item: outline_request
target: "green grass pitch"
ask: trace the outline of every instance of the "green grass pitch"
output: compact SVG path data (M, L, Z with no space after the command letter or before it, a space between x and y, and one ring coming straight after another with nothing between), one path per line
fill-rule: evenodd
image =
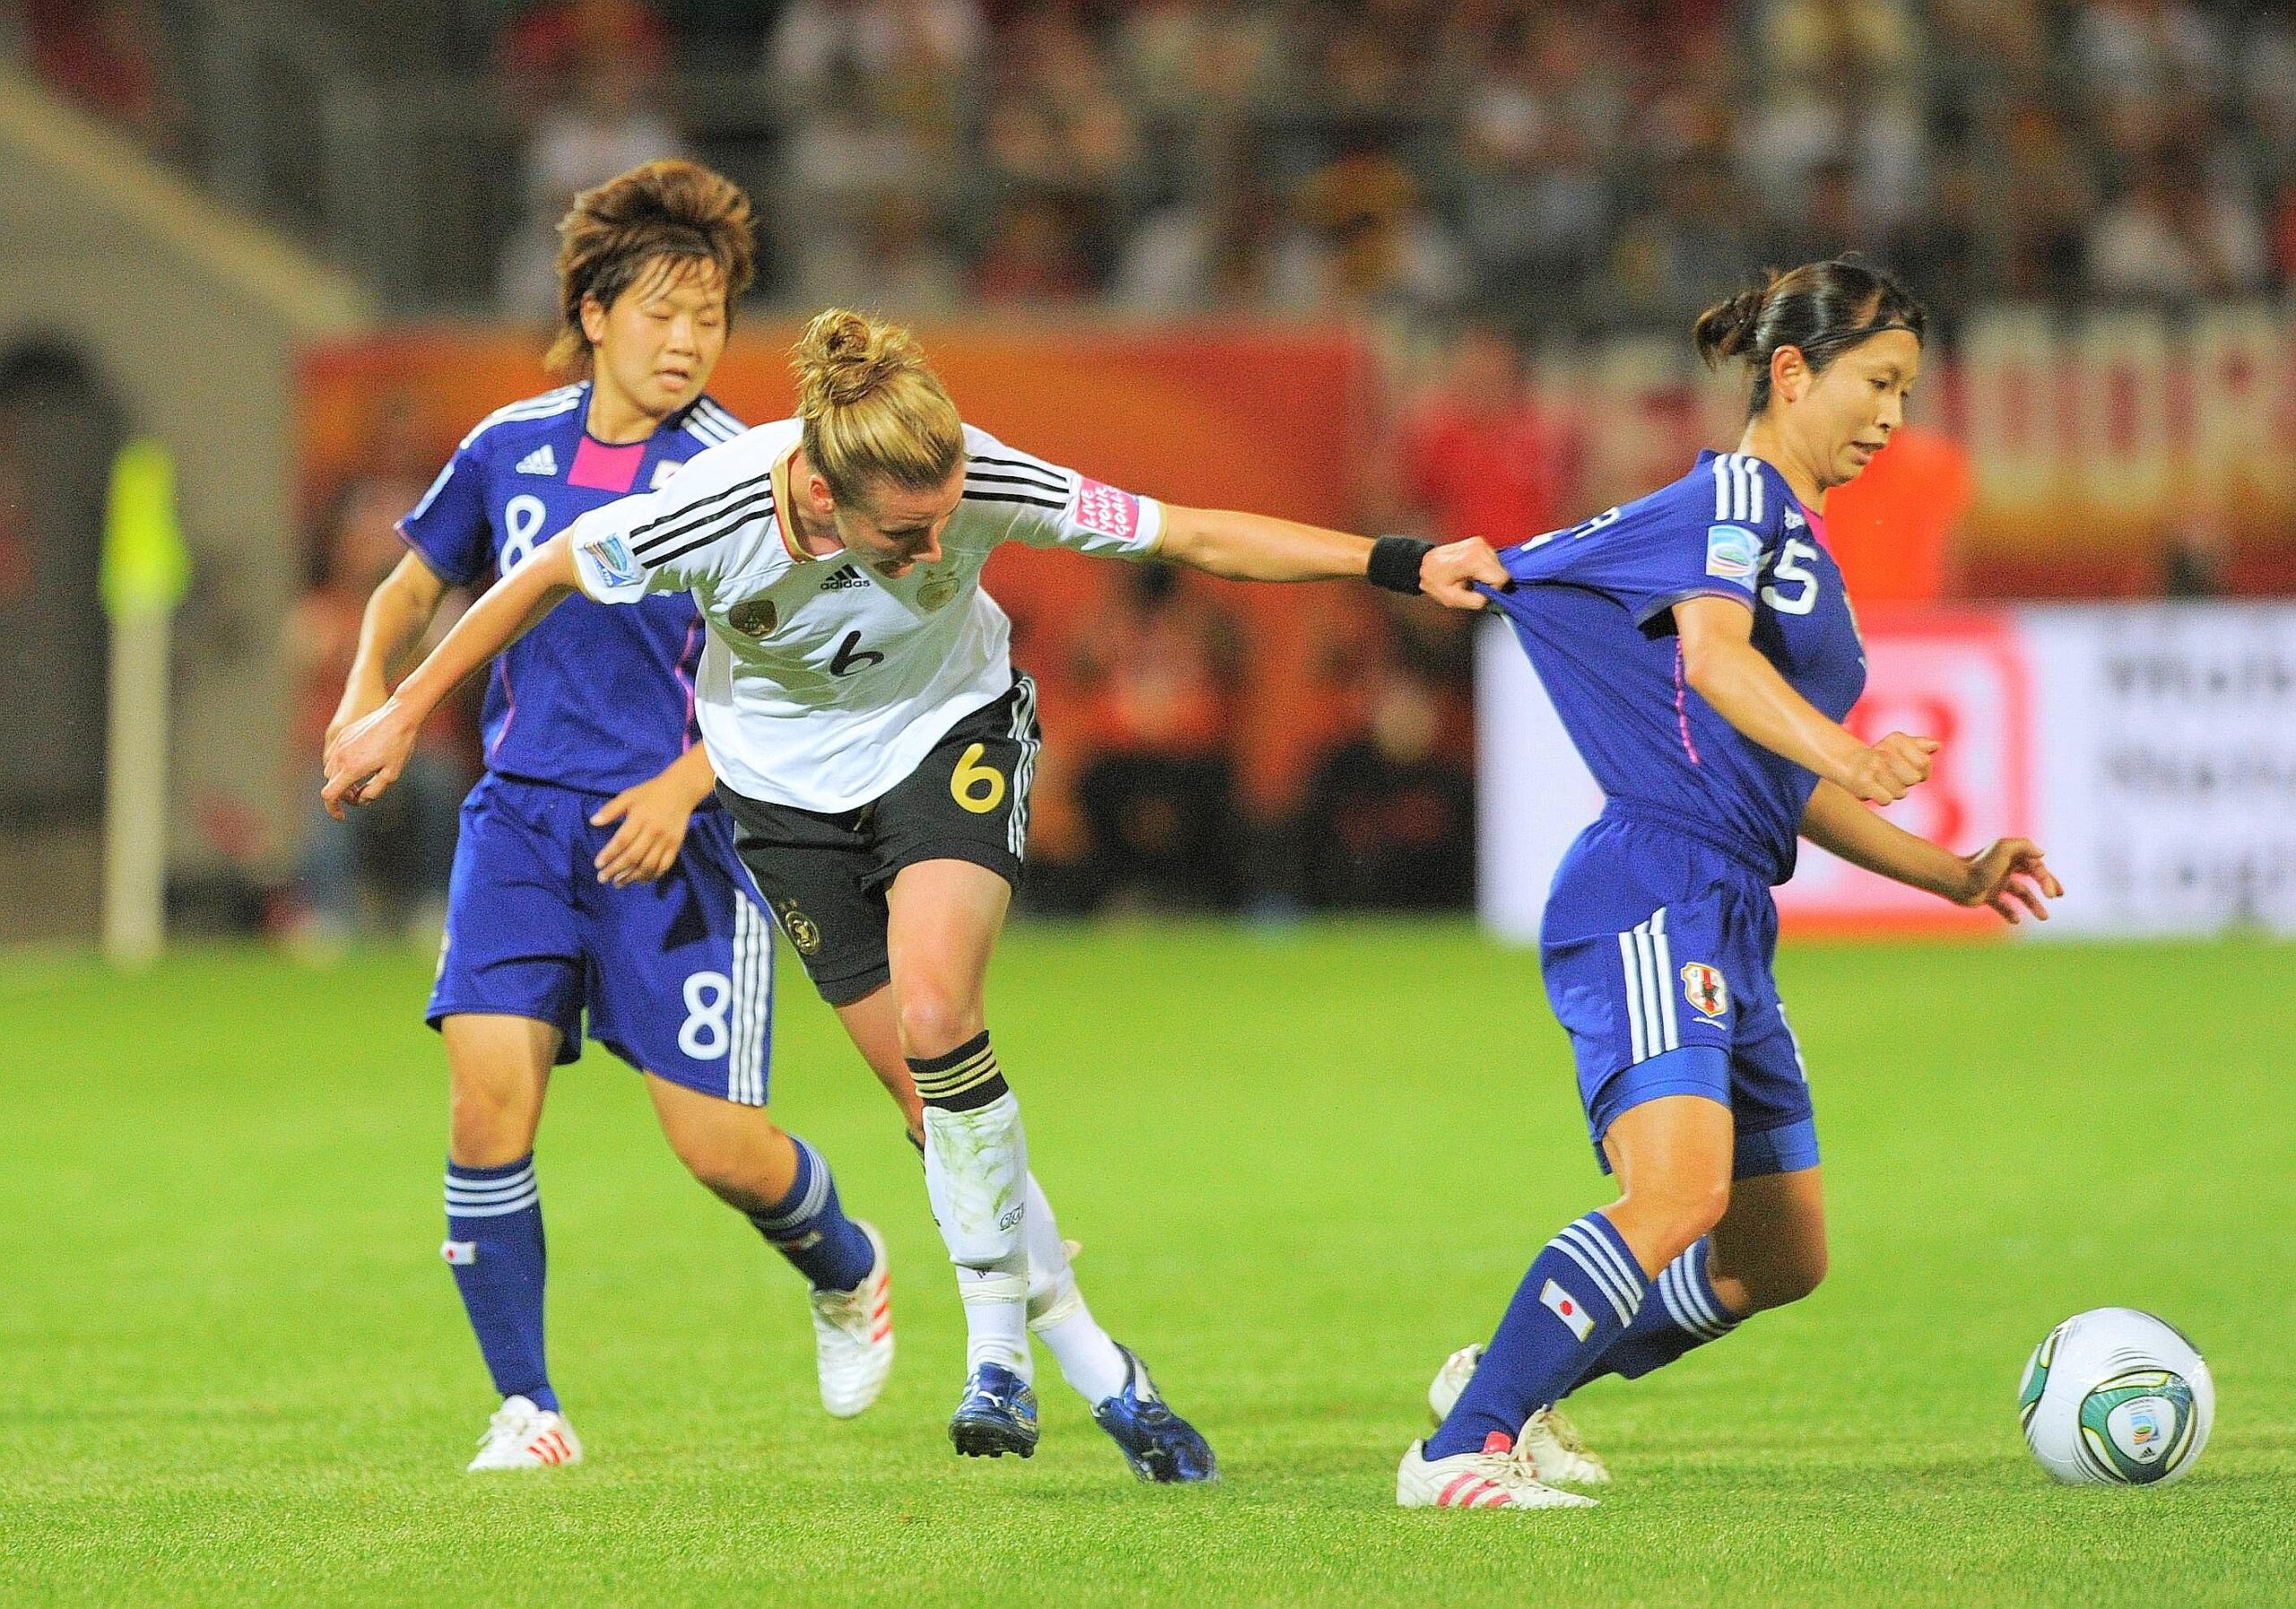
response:
M1033 1462L961 1463L944 1438L962 1367L958 1306L894 1113L794 970L784 970L774 1109L833 1158L848 1205L889 1231L901 1360L878 1408L848 1424L820 1413L800 1287L745 1226L683 1176L656 1134L636 1079L596 1048L560 1076L542 1137L554 1370L590 1462L532 1476L460 1473L491 1399L437 1250L444 1063L417 1016L427 958L379 952L314 972L251 952L195 952L125 982L74 959L0 962L0 1602L108 1604L2263 1604L2296 1592L2296 1110L2288 1080L2296 949L2269 945L1794 948L1779 969L1813 1074L1833 1214L1834 1277L1814 1298L1642 1382L1593 1387L1573 1409L1620 1478L1597 1510L1520 1517L1396 1512L1393 1465L1423 1422L1426 1380L1452 1346L1483 1336L1535 1246L1604 1196L1532 958L1442 925L1317 926L1274 935L1195 926L1017 931L993 978L992 1020L1089 1296L1220 1448L1226 1479L1209 1491L1139 1486L1047 1365L1044 1447ZM2047 1483L2018 1439L2013 1397L2026 1351L2067 1313L2112 1302L2160 1310L2210 1355L2221 1391L2214 1441L2187 1483L2156 1491L2061 1490Z

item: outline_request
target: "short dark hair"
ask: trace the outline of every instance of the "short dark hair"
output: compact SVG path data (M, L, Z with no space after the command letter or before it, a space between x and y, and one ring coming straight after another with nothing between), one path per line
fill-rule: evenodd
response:
M728 316L751 283L754 270L751 201L739 186L692 161L671 159L648 162L580 194L557 227L561 241L556 260L561 324L544 361L554 374L586 373L592 353L582 323L582 305L587 296L609 309L657 259L668 258L713 263L725 291Z
M1854 260L1835 259L1765 274L1762 281L1704 310L1693 325L1693 340L1700 357L1712 369L1733 358L1746 363L1753 377L1748 414L1761 413L1771 399L1770 361L1780 347L1797 347L1813 372L1820 372L1844 352L1883 330L1901 329L1922 340L1926 314L1918 300L1888 271Z

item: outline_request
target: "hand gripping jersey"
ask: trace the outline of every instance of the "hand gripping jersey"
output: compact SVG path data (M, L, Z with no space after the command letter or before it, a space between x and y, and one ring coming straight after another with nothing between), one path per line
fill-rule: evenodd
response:
M556 609L497 659L490 674L483 723L485 765L500 775L609 795L652 778L678 758L693 742L693 686L702 633L698 613L687 598L662 597L634 610L605 610L576 599ZM465 439L418 505L398 525L403 538L444 579L455 585L485 586L583 513L630 493L662 487L693 457L741 434L740 422L706 396L668 419L646 441L614 447L594 439L586 430L591 387L584 382L514 404L489 415Z
M697 458L666 488L589 512L572 527L574 559L582 590L598 602L643 603L659 594L691 590L709 628L698 683L700 726L718 778L739 796L828 814L860 807L904 780L953 724L1012 690L1008 617L978 587L981 566L1004 540L1141 559L1154 552L1162 526L1161 506L1012 449L969 426L963 497L942 535L943 560L893 578L846 552L807 555L780 520L802 426L793 419L760 427Z
M1792 876L1799 820L1817 781L1814 774L1744 738L1685 683L1672 606L1701 595L1730 597L1753 609L1752 642L1796 690L1831 719L1844 719L1864 689L1866 662L1839 569L1822 544L1822 524L1800 505L1775 468L1748 455L1704 453L1690 475L1648 496L1505 552L1500 557L1518 585L1495 599L1510 619L1573 742L1609 801L1729 852L1779 884Z

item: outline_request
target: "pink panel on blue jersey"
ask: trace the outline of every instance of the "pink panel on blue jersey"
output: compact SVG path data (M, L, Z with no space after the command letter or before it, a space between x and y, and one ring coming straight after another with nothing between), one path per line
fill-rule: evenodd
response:
M488 687L482 726L487 767L501 775L607 796L657 775L684 752L693 736L691 685L703 633L692 598L664 594L613 608L570 598L502 655ZM658 431L647 441L614 447L587 436L587 386L514 403L479 424L401 528L433 570L457 583L482 583L585 513L632 491L706 449L711 439L685 428Z
M579 441L568 478L570 485L624 494L633 490L648 443L644 441L620 446L604 444L585 434Z

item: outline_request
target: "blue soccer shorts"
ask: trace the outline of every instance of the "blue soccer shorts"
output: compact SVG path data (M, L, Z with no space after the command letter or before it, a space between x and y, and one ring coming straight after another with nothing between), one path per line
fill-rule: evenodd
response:
M1620 1114L1652 1100L1682 1093L1705 1096L1730 1107L1737 1132L1734 1177L1744 1178L1814 1168L1820 1160L1805 1068L1773 978L1778 914L1768 886L1759 871L1719 849L1663 826L1605 814L1577 839L1558 871L1544 915L1541 963L1549 1000L1572 1046L1581 1098L1598 1161L1609 1171L1601 1142Z
M714 806L696 813L672 868L654 883L616 888L599 883L593 862L620 825L592 826L589 820L608 796L488 774L473 788L463 807L438 976L425 1014L430 1025L459 1013L509 1014L539 1020L560 1031L559 1063L578 1059L587 1012L588 1035L632 1065L678 1084L744 1105L766 1104L772 1019L773 929L734 849L731 821Z

